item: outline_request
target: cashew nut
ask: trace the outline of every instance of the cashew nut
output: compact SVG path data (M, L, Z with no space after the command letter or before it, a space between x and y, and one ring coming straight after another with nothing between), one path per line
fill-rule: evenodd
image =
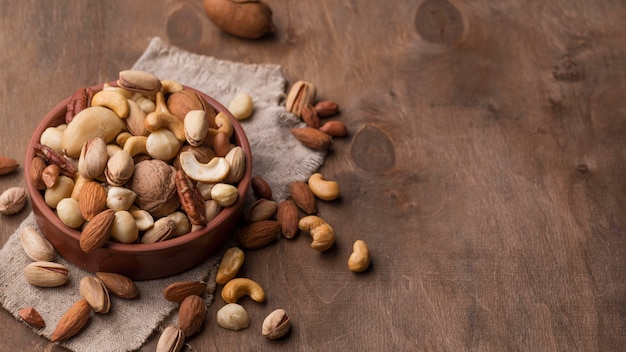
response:
M118 145L123 148L128 139L134 135L129 132L125 131L120 133L116 136L115 141L117 144Z
M369 267L370 263L370 253L367 245L365 241L361 240L356 240L353 245L353 251L349 258L348 263L348 267L351 271L356 272L361 272L365 270Z
M265 299L265 294L263 288L259 284L252 280L247 278L235 278L228 281L224 286L221 295L225 302L230 303L236 303L238 299L246 295L250 296L251 299L257 302L263 302Z
M231 247L225 252L223 256L216 275L216 283L220 284L224 284L234 278L244 262L245 256L244 252L240 248L236 247Z
M131 99L133 94L132 92L121 87L117 86L112 86L107 83L105 83L102 90L113 91L118 93L125 97L127 99Z
M179 158L182 170L193 180L212 183L220 182L225 179L229 172L230 166L224 157L215 157L205 164L200 163L192 152L181 152Z
M181 143L186 140L184 127L184 123L179 119L175 116L169 113L165 112L154 111L148 114L144 122L144 126L149 132L154 132L160 129L167 129L171 131Z
M328 250L334 244L335 238L335 233L331 226L318 216L310 215L309 216L305 216L300 219L298 225L299 229L303 231L308 231L313 240L311 244L312 248L321 252Z
M213 146L213 141L215 137L219 132L223 132L226 136L228 141L232 137L233 131L233 127L232 122L228 116L222 112L219 112L215 117L215 123L218 128L217 129L209 128L208 132L205 139L205 143L210 146Z
M182 91L184 88L182 84L176 81L172 80L162 80L161 83L161 89L163 93L170 94L177 92Z
M253 103L252 99L248 93L241 92L231 100L228 106L228 109L234 117L238 120L243 120L248 118L252 115L253 109Z
M148 137L144 136L130 136L126 141L123 146L123 150L127 152L131 156L135 156L139 154L148 154L147 143Z
M91 106L99 106L106 107L110 109L114 112L121 118L126 118L129 113L129 108L127 98L119 92L111 90L102 90L93 95L91 102Z
M339 197L340 193L340 189L338 183L334 181L324 180L320 173L314 173L309 177L308 184L311 190L316 197L322 200L331 201Z

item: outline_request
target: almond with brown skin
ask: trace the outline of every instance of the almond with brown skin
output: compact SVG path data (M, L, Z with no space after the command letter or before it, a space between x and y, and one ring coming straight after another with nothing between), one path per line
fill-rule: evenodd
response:
M129 278L123 275L115 273L101 272L96 272L95 275L102 281L109 291L111 293L121 298L128 299L132 299L138 296L139 292L137 287L133 281Z
M171 284L164 289L163 294L164 298L169 301L177 303L181 303L186 297L192 295L201 296L205 291L207 287L207 283L200 281L195 281L186 281L176 282Z
M315 197L313 193L309 187L305 182L299 181L293 181L289 186L289 191L291 198L300 209L307 214L313 214L317 212L317 202Z
M327 150L331 146L332 142L332 137L329 135L315 128L309 127L304 127L300 128L293 128L289 131L304 145L312 149L323 151Z
M206 307L202 298L202 297L195 295L189 295L181 303L179 308L178 317L179 328L183 331L186 337L189 337L197 333L203 325L206 313Z
M61 317L54 331L51 336L51 341L55 342L67 340L77 334L85 325L89 319L91 311L91 307L87 301L83 299L77 302L69 308L67 312Z
M320 124L320 119L316 110L313 105L309 104L306 104L303 108L301 113L302 115L302 119L308 127L317 128L319 128Z
M81 214L85 220L90 221L99 213L106 208L107 195L107 191L100 183L93 181L89 181L84 183L78 196L79 209Z
M280 202L278 206L277 215L277 220L280 224L281 228L281 232L284 237L289 239L293 238L298 234L299 230L298 226L299 216L299 211L297 206L294 201L290 199L287 199Z
M272 190L269 184L263 178L258 176L251 177L251 186L254 193L257 198L270 199L272 198Z
M264 247L276 239L280 232L280 224L274 220L262 220L250 224L240 229L237 236L238 243L245 249L256 249Z
M115 211L111 209L106 209L95 216L84 228L80 237L79 243L82 250L86 253L90 253L105 244L109 238L115 215Z
M35 308L31 307L27 307L19 310L18 314L23 321L36 328L41 328L45 327L45 322L41 315L37 312Z
M321 131L331 136L332 137L343 137L347 135L348 133L347 129L344 123L340 122L341 121L331 120L333 121L328 121L322 125L319 129Z
M19 165L19 163L14 159L3 156L0 156L0 175L3 175L11 173L16 170Z
M319 117L323 118L325 117L329 117L333 116L337 114L339 109L338 104L334 102L326 100L327 101L319 101L319 102L315 104L315 109L317 112Z
M44 171L47 166L46 161L41 157L35 156L31 161L31 165L29 177L30 181L34 187L38 190L46 190L46 185L43 180L42 176Z

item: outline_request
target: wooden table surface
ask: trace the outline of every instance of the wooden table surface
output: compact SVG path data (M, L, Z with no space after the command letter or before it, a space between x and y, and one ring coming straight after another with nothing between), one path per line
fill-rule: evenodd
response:
M280 64L290 84L301 78L317 85L319 98L337 101L351 136L336 140L321 172L340 183L344 195L340 201L319 204L319 214L336 229L337 245L323 255L310 249L308 234L292 241L282 240L262 250L249 251L242 274L263 282L269 297L267 305L245 304L253 319L251 327L241 332L226 331L215 324L215 314L223 302L218 297L209 311L203 332L188 341L194 351L616 351L626 346L626 100L626 3L612 0L500 1L422 0L371 1L359 0L268 0L278 32L263 40L244 40L223 33L207 19L200 0L70 1L63 0L1 1L0 42L0 154L22 161L29 136L44 113L77 88L115 79L119 71L133 66L153 36L191 52L242 62ZM64 351L36 335L2 309L0 317L2 351ZM286 339L271 342L260 335L261 315L274 307L284 307L292 318L293 330ZM372 269L362 274L352 274L345 264L355 239L367 240L373 256ZM0 246L29 213L30 206L14 216L1 216ZM15 173L0 178L0 189L24 185L23 167ZM155 350L155 338L144 349Z

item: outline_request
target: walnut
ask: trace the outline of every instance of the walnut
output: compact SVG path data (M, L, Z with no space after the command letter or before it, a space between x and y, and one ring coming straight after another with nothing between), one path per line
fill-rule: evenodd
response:
M154 159L142 161L135 165L135 172L126 186L137 194L136 202L139 207L147 211L154 217L161 217L166 216L177 210L180 206L175 180L176 169L161 160Z

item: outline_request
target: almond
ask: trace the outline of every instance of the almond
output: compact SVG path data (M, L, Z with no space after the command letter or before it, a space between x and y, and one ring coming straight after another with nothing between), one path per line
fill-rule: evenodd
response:
M328 149L332 143L332 137L329 135L315 128L309 127L304 127L300 128L292 128L291 133L304 145L312 149L323 151Z
M185 336L189 337L197 333L202 328L206 313L206 307L202 298L202 297L195 295L189 295L180 304L178 316L178 322L179 328L183 331Z
M264 220L255 222L240 229L237 238L237 240L242 247L246 249L256 249L264 247L276 239L280 232L280 224L274 220Z
M287 199L280 202L278 206L277 215L277 220L280 224L281 228L281 232L284 237L289 239L293 238L298 234L299 230L298 226L299 216L299 211L297 206L294 201L290 199Z
M94 181L87 181L82 187L78 197L79 208L82 216L88 221L92 220L96 215L106 208L107 195L107 191L101 184Z
M337 103L331 101L325 100L327 101L320 101L315 104L315 109L317 112L319 117L329 117L334 115L338 113L339 108Z
M84 299L77 302L69 308L67 312L61 317L54 331L51 336L51 341L55 342L67 340L77 334L86 324L90 316L91 308L88 302Z
M300 209L307 214L313 214L317 212L317 206L316 199L313 193L309 187L305 182L299 181L295 181L289 184L289 191L291 198Z
M39 313L32 307L28 307L19 309L18 314L20 318L30 325L36 328L41 328L45 327L45 322Z
M47 165L46 161L42 157L36 156L31 161L31 165L30 169L29 178L31 183L36 189L41 190L46 190L46 185L42 179L43 173Z
M246 213L246 220L251 223L263 220L268 220L273 217L276 212L278 207L278 203L272 200L261 198L263 199L258 199Z
M0 156L0 175L3 175L8 174L16 170L19 165L19 163L14 159L3 156Z
M115 211L110 208L99 213L86 225L81 234L79 243L82 250L86 253L90 253L105 244L109 238L115 215Z
M185 298L191 295L201 296L205 291L207 287L207 283L199 281L183 281L177 282L171 284L164 289L163 294L164 298L169 301L177 303L181 303Z
M302 112L302 119L308 127L317 128L315 129L319 128L320 124L320 119L316 110L313 105L309 104L307 104L303 107Z
M348 133L347 128L344 123L340 121L332 120L333 121L328 121L322 125L319 129L321 131L325 133L326 133L332 137L345 137Z
M254 193L257 198L272 199L272 190L269 184L262 177L258 176L251 177L251 186Z
M95 275L102 281L109 291L111 293L121 298L127 299L131 299L137 297L139 293L138 289L134 282L129 278L123 275L115 273L100 272L96 272Z

